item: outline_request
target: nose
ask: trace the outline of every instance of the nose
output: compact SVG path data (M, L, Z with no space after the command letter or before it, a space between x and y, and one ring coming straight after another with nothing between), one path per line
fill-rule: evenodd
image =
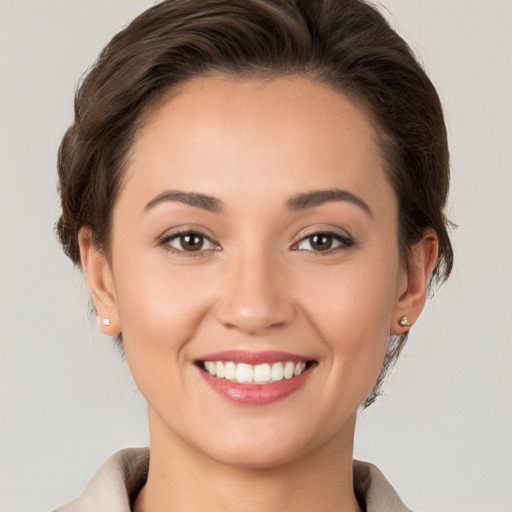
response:
M290 283L283 268L275 258L258 251L258 254L235 254L226 264L221 276L220 294L216 309L217 318L225 327L238 330L249 335L265 335L271 331L289 325L295 317L296 310L292 297Z

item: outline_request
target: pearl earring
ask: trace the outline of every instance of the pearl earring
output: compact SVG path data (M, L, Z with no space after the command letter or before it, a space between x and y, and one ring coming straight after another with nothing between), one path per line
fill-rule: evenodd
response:
M110 318L106 317L103 320L103 325L105 326L109 326L111 322L110 323Z
M399 325L402 327L411 326L411 325L408 320L408 317L404 315L399 321Z

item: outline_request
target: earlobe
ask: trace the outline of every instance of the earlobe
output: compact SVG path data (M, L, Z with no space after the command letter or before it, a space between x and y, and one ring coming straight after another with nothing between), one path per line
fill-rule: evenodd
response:
M91 296L98 318L98 324L102 332L108 336L115 336L119 334L120 330L115 289L111 269L105 254L94 245L92 234L88 228L82 228L79 233L78 237L82 267L87 280L88 285Z
M438 256L438 239L437 235L433 229L425 229L422 239L413 246L411 250L411 255L406 272L407 283L406 289L400 296L395 307L390 330L391 334L399 335L406 333L419 317L425 305L429 282Z

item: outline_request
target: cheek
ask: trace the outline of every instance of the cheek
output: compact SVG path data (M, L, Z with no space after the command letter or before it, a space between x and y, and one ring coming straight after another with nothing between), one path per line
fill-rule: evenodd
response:
M307 273L307 284L300 294L307 298L304 302L304 309L324 341L324 346L330 353L333 369L337 374L367 380L366 386L371 388L380 370L385 354L396 297L398 266L390 264L389 260L361 261L356 263L335 268L319 269Z
M153 361L170 354L184 358L184 348L192 337L205 314L211 300L204 276L192 266L173 266L160 257L156 261L146 258L141 265L138 257L132 256L124 259L116 268L116 288L118 311L125 349L129 361L133 361L134 365L141 368L153 366Z
M134 267L119 269L118 309L126 358L135 383L151 408L157 411L168 411L168 404L172 404L171 411L178 407L186 411L192 402L194 390L188 387L187 373L191 366L190 346L206 313L210 299L205 286L204 278L193 273L192 267L179 269L155 265L151 267L139 267L139 272L134 274L129 271ZM173 419L176 424L184 422L187 414L181 420ZM129 278L130 275L140 275L140 278ZM146 272L140 272L140 268L145 268Z
M389 335L390 319L396 299L397 277L398 265L390 265L389 262L369 261L360 260L360 262L328 268L311 269L304 275L307 280L301 294L315 311L315 315L320 318L319 324L331 332L341 329L349 329L360 333L381 331Z

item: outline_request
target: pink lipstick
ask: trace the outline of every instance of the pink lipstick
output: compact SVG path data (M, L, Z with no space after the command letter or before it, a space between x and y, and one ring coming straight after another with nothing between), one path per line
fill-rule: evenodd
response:
M206 355L195 361L203 379L209 387L225 398L238 404L249 405L265 405L283 399L303 386L317 362L292 353L273 351L258 352L239 350L231 350Z

